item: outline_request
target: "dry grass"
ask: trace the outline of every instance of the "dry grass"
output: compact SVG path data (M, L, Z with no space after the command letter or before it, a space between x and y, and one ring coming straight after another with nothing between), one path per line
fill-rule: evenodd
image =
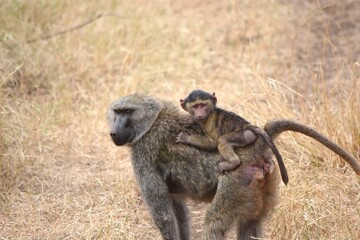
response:
M0 239L160 239L159 233L150 218L133 177L127 148L115 148L108 136L105 115L109 103L119 96L136 92L143 92L176 103L192 89L199 88L217 92L220 105L237 112L259 126L271 119L290 118L314 126L360 159L360 68L359 21L360 2L356 1L283 1L279 0L227 1L147 1L143 0L125 1L45 1L5 0L0 6L0 156ZM266 228L266 239L360 239L360 194L359 177L333 153L302 135L285 133L278 141L279 148L285 158L290 176L290 184L286 187L281 186L280 202ZM26 41L72 28L100 13L117 15L103 17L75 31L45 40L31 43ZM202 205L192 203L193 237L199 237L205 209Z

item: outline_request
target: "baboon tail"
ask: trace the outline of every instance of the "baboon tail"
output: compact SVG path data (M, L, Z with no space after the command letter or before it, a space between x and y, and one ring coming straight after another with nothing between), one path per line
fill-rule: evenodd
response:
M266 123L264 129L273 140L276 137L281 133L285 131L292 131L299 132L312 138L316 140L340 156L347 162L348 162L353 169L356 173L356 174L360 175L360 166L356 159L349 153L341 147L336 144L320 133L308 126L289 120L277 120Z
M281 175L283 181L286 186L289 180L286 168L283 160L281 155L276 146L273 142L271 138L267 133L266 131L253 125L247 125L246 128L251 130L252 131L256 134L262 137L263 139L270 148L275 156L278 162Z

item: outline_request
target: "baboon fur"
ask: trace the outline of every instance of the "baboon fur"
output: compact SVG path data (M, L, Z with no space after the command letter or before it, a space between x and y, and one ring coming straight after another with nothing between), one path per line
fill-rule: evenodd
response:
M274 165L270 165L263 160L262 155L269 150L267 144L259 137L254 144L236 149L237 154L241 159L243 164L233 171L223 174L219 174L217 166L222 157L216 152L206 152L185 144L176 143L176 136L183 131L195 134L199 131L195 126L191 125L191 119L188 114L182 115L174 105L154 98L137 94L121 97L112 103L108 112L108 120L110 127L110 134L114 143L119 146L126 145L132 149L132 166L143 196L154 220L161 233L163 239L174 240L185 240L190 239L190 224L185 199L189 198L198 201L211 202L206 214L202 235L202 239L223 240L227 231L232 225L236 224L237 239L249 239L253 237L258 238L262 236L262 226L265 219L274 208L277 198L279 177L278 170L274 171ZM312 132L303 131L303 127L308 127L289 121L275 121L267 124L264 128L272 139L283 131L289 130L301 132L313 138ZM347 160L358 174L360 173L360 165L353 159ZM346 152L342 157L349 157ZM324 142L321 143L334 150Z

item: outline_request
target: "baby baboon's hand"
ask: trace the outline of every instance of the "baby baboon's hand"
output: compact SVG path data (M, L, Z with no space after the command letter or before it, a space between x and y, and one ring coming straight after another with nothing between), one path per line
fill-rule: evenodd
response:
M177 137L176 140L177 143L187 143L187 142L189 135L187 133L181 132L180 132Z

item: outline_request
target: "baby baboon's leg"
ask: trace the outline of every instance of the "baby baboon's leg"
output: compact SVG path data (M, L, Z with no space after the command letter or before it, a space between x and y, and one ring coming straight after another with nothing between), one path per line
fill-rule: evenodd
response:
M255 141L256 139L256 135L250 130L246 130L244 131L238 131L223 135L219 137L217 145L218 145L218 150L220 154L225 160L225 161L220 163L219 166L219 170L220 172L229 171L235 168L241 164L239 157L238 157L234 151L234 147L242 147L247 145Z
M220 162L218 166L218 168L220 172L229 171L235 168L240 165L240 161L239 157L235 154L233 147L228 141L225 136L221 136L218 140L218 150L224 161Z
M257 138L257 135L252 131L254 130L247 129L245 130L244 131L244 136L247 136L244 138L248 140L249 141L245 144L250 144L254 142ZM265 161L265 162L273 164L272 156L273 152L271 149L267 149L262 155L262 156ZM255 125L254 128L257 128ZM262 129L259 130L263 131ZM266 131L265 134L267 134ZM244 141L245 143L245 140Z

